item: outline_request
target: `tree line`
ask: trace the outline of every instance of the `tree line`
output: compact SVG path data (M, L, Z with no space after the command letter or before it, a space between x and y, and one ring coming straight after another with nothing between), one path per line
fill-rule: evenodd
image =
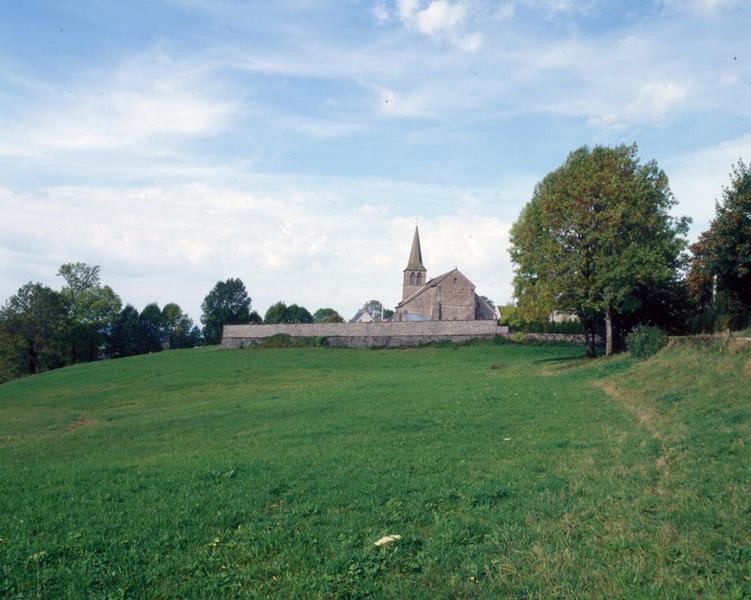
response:
M103 285L100 278L100 267L78 262L63 264L57 274L64 280L61 289L55 290L40 283L28 282L0 308L0 383L19 377L77 363L220 343L224 324L343 322L342 318L334 308L321 308L311 314L305 307L280 301L268 308L263 319L252 307L252 301L243 282L236 277L217 282L202 302L201 327L197 326L177 303L168 303L161 308L155 303L147 304L140 312L129 303L124 306L121 299L110 286Z
M536 185L532 198L512 227L510 252L515 268L514 287L518 307L525 319L543 319L555 311L576 314L586 333L588 355L595 356L595 336L604 336L606 356L624 347L625 334L641 324L655 326L676 334L747 328L751 311L751 169L741 161L733 168L730 185L723 190L710 226L690 248L685 238L691 219L670 214L677 203L670 190L667 175L652 161L641 163L636 144L613 147L583 147L571 152L565 162Z

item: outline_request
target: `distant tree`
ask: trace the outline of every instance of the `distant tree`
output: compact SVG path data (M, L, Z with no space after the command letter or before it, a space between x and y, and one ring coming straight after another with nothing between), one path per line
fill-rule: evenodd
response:
M252 324L263 324L263 319L258 312L254 311L252 311L249 316L250 320L248 321Z
M669 212L676 203L669 189L667 177L653 161L643 165L638 161L636 144L631 146L581 148L571 153L563 165L546 176L536 187L532 199L524 208L511 233L511 257L516 266L515 293L525 317L544 317L554 310L576 313L587 331L589 356L594 356L594 334L599 323L604 323L606 336L606 355L614 351L619 317L636 312L640 305L639 286L654 289L674 279L679 268L689 219L674 219Z
M263 320L267 324L282 324L305 323L313 323L313 317L307 309L296 304L292 304L288 306L283 301L279 301L268 308Z
M393 318L393 317L395 313L393 310L389 309L384 309L383 312L383 320L387 320Z
M332 308L318 308L313 315L313 323L320 323L343 322L343 318L341 316L337 311Z
M227 324L245 324L250 322L250 316L251 300L242 281L238 279L230 278L223 282L218 282L204 300L202 304L202 313L201 321L204 326L203 333L206 344L219 344L222 338L223 326Z
M66 282L61 291L67 307L70 327L67 333L71 359L74 363L83 360L95 360L102 350L113 323L118 316L122 305L120 298L109 286L101 286L99 276L99 266L92 266L85 263L78 262L61 265L58 273Z
M383 306L381 302L377 300L370 300L364 304L363 307L370 315L375 321L379 321L383 320Z
M263 319L266 324L274 324L285 323L285 317L287 309L287 305L282 301L278 301L267 309Z
M715 303L721 302L737 326L745 326L751 313L751 166L739 161L732 169L730 186L723 188L722 199L715 204L715 216L708 229L692 247L693 257L689 279L693 284L694 295L705 302L715 285L718 298L713 299Z
M496 305L492 299L486 296L480 294L479 299L483 302L484 302L494 309L497 309Z
M132 305L127 304L122 310L114 322L108 337L107 350L107 354L113 358L118 358L135 355L141 353L142 349L142 341L141 322L139 316L139 312Z
M182 309L175 303L169 303L162 308L162 318L164 330L163 336L163 344L166 349L189 348L200 345L202 340L202 336L200 331L187 314L183 313ZM251 320L253 315L258 313L251 313Z
M140 353L158 352L163 350L165 341L165 330L162 311L156 303L151 303L146 305L139 315L140 331Z
M19 289L0 310L0 348L7 375L33 374L37 372L65 365L65 334L67 327L67 311L63 297L57 292L39 283L28 283Z
M305 307L293 304L288 306L285 312L285 318L284 322L289 323L313 323L313 317Z

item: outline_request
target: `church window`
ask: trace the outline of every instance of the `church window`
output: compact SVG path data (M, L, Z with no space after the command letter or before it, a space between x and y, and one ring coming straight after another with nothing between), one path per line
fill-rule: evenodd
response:
M415 285L415 274L414 272L410 274L410 285Z

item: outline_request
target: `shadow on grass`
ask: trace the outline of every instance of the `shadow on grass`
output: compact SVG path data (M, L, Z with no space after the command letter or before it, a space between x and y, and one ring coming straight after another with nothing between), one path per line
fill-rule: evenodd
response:
M547 358L536 360L531 364L557 363L564 362L570 362L574 361L579 362L590 360L586 355L577 354L577 355L559 357Z

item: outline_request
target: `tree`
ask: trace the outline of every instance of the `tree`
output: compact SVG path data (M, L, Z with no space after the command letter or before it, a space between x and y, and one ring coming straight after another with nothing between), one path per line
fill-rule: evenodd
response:
M383 312L383 320L387 320L392 319L395 313L395 311L390 309L384 309Z
M672 218L668 212L676 203L669 188L667 177L653 161L640 165L636 145L620 147L583 147L571 153L563 165L549 174L536 186L532 199L523 209L511 232L511 256L515 266L515 292L524 318L545 318L554 310L576 313L587 331L587 352L594 357L594 339L597 327L604 323L606 338L606 355L613 353L619 318L637 312L641 304L639 289L651 290L675 279L684 247L689 218Z
M313 318L310 312L305 307L294 304L288 306L285 312L285 323L313 323Z
M343 318L341 316L337 311L332 308L318 308L313 315L313 323L320 323L343 322Z
M201 344L202 335L199 329L194 325L192 320L188 315L183 313L182 309L175 303L167 303L162 310L162 318L164 330L163 336L163 344L166 349L191 348ZM251 320L257 313L253 312L250 316Z
M363 305L363 307L370 315L375 321L381 321L383 318L383 306L381 302L377 300L370 300Z
M264 316L264 322L267 324L277 324L287 322L284 320L287 309L286 305L283 301L279 301L268 308Z
M19 289L17 293L9 299L0 311L0 347L9 375L34 374L40 371L59 367L65 364L64 354L65 342L64 336L67 323L67 313L65 303L61 294L42 284L30 282Z
M692 283L695 297L706 303L708 297L715 296L713 303L721 302L732 317L735 326L744 326L751 312L751 165L746 165L742 160L732 167L730 186L723 188L722 199L715 204L715 216L708 231L703 232L696 244L691 247L693 253L692 266L689 278Z
M486 296L482 295L479 296L480 301L484 302L486 304L491 307L494 311L497 310L497 307L492 299Z
M225 281L219 281L205 298L202 304L202 312L201 321L204 326L203 331L205 343L210 344L217 344L221 342L224 324L245 324L250 322L251 299L248 295L243 282L239 279L230 278Z
M294 304L287 306L283 301L279 301L267 309L264 319L265 323L270 324L276 324L283 323L287 324L302 323L313 323L313 317L308 310L304 307Z
M110 357L117 358L135 355L141 353L142 341L141 324L138 310L128 303L122 310L114 322L110 333L108 337L107 352Z
M101 286L99 278L99 266L92 266L85 263L78 262L61 265L57 276L62 276L66 283L61 292L67 306L70 325L68 333L71 361L75 363L80 360L95 360L102 349L113 323L118 316L122 305L121 300L109 286Z
M139 315L140 333L140 353L145 353L158 352L163 350L165 341L165 330L162 312L157 303L151 303L146 305Z

